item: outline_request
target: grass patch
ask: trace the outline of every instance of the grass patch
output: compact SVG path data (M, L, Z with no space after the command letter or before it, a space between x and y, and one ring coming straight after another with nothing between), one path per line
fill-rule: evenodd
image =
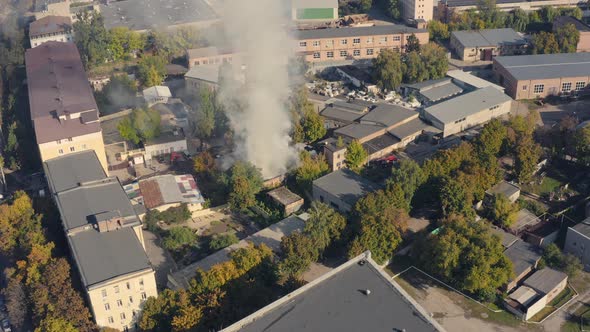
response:
M575 294L571 287L568 286L549 303L549 306L557 307L558 308L560 307L570 300Z
M574 289L579 293L581 294L586 292L590 287L590 273L584 272L585 271L580 271L575 277L570 279L569 282Z
M584 304L576 310L571 316L568 316L567 321L561 326L561 331L566 332L573 332L590 331L590 304Z
M529 184L523 186L526 191L539 195L548 194L554 191L564 184L560 181L552 177L546 176L543 180L541 184L536 183L531 185Z
M542 309L536 314L532 317L531 317L530 321L535 322L539 322L546 318L549 315L555 311L556 309L555 307L547 306Z

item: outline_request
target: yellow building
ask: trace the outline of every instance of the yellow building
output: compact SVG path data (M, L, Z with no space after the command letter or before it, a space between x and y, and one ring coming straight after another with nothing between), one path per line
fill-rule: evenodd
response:
M141 222L117 179L106 175L94 151L83 151L51 159L44 163L44 169L52 196L59 210L71 254L87 296L91 311L96 322L101 327L110 327L123 331L135 330L143 304L150 296L157 297L155 274L146 254Z
M27 50L25 55L31 117L42 162L57 157L86 150L94 150L106 174L108 169L99 119L99 112L76 46L72 43L50 41L44 43L37 47Z

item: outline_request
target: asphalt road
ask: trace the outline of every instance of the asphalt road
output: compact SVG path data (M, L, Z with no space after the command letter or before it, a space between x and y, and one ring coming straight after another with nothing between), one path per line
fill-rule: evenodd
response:
M590 119L590 99L580 100L572 102L554 105L546 104L542 107L538 109L544 124L551 125L560 121L564 116L573 116L578 118L580 122ZM512 113L525 115L528 111L528 104L516 101L513 104Z

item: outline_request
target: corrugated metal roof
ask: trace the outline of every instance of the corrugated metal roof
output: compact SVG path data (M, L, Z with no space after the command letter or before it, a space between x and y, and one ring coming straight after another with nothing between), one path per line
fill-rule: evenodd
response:
M522 305L526 307L534 300L538 297L538 295L536 291L526 286L522 286L517 288L514 292L509 295L509 297Z
M577 77L590 76L590 53L585 53L570 53L548 54L510 56L499 56L494 58L495 62L504 68L517 80L527 80L546 79L566 77Z
M420 119L416 118L406 123L389 130L389 132L400 140L403 140L408 137L415 135L415 134L423 131L429 127L431 127Z
M451 70L446 73L446 75L459 81L474 87L475 88L482 88L490 86L494 87L501 91L504 91L504 88L491 82L478 77L474 75L469 72L465 72L462 70L456 69L458 70Z

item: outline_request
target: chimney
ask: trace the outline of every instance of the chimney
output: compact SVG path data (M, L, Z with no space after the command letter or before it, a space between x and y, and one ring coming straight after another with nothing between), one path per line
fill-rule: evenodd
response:
M96 226L100 233L112 231L115 231L123 227L124 222L124 218L119 215L121 214L117 211L111 211L99 213L95 215L96 221Z

